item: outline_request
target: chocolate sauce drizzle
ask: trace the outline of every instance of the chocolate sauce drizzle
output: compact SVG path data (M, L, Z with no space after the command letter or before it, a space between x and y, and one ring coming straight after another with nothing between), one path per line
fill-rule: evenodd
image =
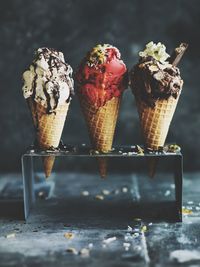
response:
M180 73L178 68L174 66L170 65L166 65L166 67L160 63L158 63L153 57L149 57L140 60L138 64L134 67L131 73L131 84L132 90L136 98L142 100L146 105L151 107L155 107L155 104L158 99L167 99L171 96L177 98L182 88L183 82L180 76Z
M32 65L33 65L35 74L34 80L32 84L32 99L35 100L37 87L37 82L38 76L36 72L37 66L37 61L41 59L41 57L45 57L43 58L48 62L50 73L51 73L49 78L47 77L46 76L47 80L45 83L43 87L43 91L46 98L47 104L47 108L46 110L47 114L53 113L56 112L56 109L58 105L60 96L59 85L56 81L52 79L53 75L53 69L57 68L57 73L61 67L64 67L66 73L65 75L61 74L60 77L62 81L68 84L70 90L70 94L66 102L70 102L71 98L74 93L73 84L72 80L71 73L68 73L69 71L70 66L61 60L59 56L59 52L52 48L40 48L41 52L36 51L36 56L34 61ZM53 95L54 101L52 101L56 104L51 103L51 98L53 96L48 93L46 85L47 85L50 81L53 85L52 93Z

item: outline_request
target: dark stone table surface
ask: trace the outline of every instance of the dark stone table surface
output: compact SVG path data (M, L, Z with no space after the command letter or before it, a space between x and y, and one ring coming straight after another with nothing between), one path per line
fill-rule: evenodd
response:
M0 210L1 214L0 223L0 266L109 266L117 267L122 266L183 266L200 266L200 222L199 173L185 173L184 178L183 207L183 223L177 223L174 207L174 184L169 174L163 173L157 174L155 178L151 179L142 175L112 175L103 180L92 174L76 173L64 173L54 174L46 182L40 172L36 177L37 181L36 192L37 202L26 223L20 219L22 194L22 178L20 174L1 174L0 179ZM74 253L69 251L74 248Z

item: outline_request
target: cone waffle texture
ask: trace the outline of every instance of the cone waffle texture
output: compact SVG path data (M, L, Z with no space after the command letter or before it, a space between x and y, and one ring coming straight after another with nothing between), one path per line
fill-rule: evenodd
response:
M154 108L147 106L144 102L138 101L137 102L138 111L139 113L141 126L145 143L146 146L151 149L156 150L161 146L164 146L165 141L167 136L170 124L178 102L179 96L175 99L172 95L169 99L165 100L157 100Z
M94 106L87 102L87 100L80 96L80 101L82 110L88 127L91 142L93 149L97 150L97 151L106 153L110 151L112 147L113 139L117 120L120 104L121 98L115 97L108 101L106 103L104 106L98 108ZM106 158L99 158L99 163L100 173L103 178L106 174Z
M61 137L69 105L69 103L66 103L58 106L55 113L47 114L46 112L46 108L30 99L28 99L28 103L31 111L34 124L34 125L36 129L36 135L38 144L41 149L48 149L52 147L58 147ZM50 176L51 172L54 162L55 158L51 156L44 158L44 163L45 173L47 177Z

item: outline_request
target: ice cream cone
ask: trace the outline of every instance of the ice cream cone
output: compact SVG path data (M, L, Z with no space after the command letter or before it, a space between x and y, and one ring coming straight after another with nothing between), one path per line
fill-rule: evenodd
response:
M159 148L164 146L165 142L169 129L170 124L172 119L178 102L179 96L176 99L172 97L166 100L158 100L156 103L154 108L147 106L143 101L138 101L137 105L140 118L140 123L145 145L148 148L154 150L158 150ZM155 157L151 159L148 159L148 173L150 177L154 177L158 161Z
M73 86L74 84L72 76L72 67L65 62L63 53L51 48L44 47L37 49L32 63L29 67L23 74L23 78L24 84L22 88L24 97L28 103L29 108L31 112L36 133L37 148L44 150L51 150L59 146L60 140L72 95L74 90ZM55 159L55 157L50 155L43 157L44 168L46 177L50 177Z
M147 106L144 102L140 101L137 101L137 105L140 118L140 122L143 136L146 147L154 150L158 150L160 148L158 147L163 147L168 133L169 127L175 111L178 102L179 96L175 99L174 97L169 97L168 99L158 100L157 101L155 105L155 107L151 107Z
M105 105L100 107L91 106L85 98L79 96L81 106L88 128L90 138L93 149L103 153L106 153L110 151L112 147L113 140L117 119L120 105L121 97L113 97L111 100L107 101ZM105 177L107 168L107 160L103 157L98 159L100 173L101 177Z
M128 80L127 77L127 70L126 66L122 60L121 55L118 49L112 45L106 44L101 45L99 44L90 50L81 63L76 76L78 84L78 94L82 110L87 124L92 147L95 150L101 153L107 153L111 150L121 99L123 92L127 87ZM107 168L107 158L101 155L98 159L100 174L103 178L106 176Z
M141 128L146 148L153 150L159 150L159 148L164 146L169 129L170 124L172 119L182 90L183 82L181 78L179 68L178 70L177 65L185 51L188 45L183 43L177 48L176 48L172 56L166 53L166 47L162 44L160 42L156 44L150 41L146 46L145 50L138 53L140 57L138 64L135 65L130 75L132 91L135 96L140 119ZM157 162L157 158L148 158L148 164L149 174L152 178L155 173Z
M30 99L27 99L28 104L31 111L34 124L36 131L36 135L38 146L42 149L49 149L53 147L58 147L63 129L69 106L69 103L67 103L60 105L59 106L54 113L49 113L51 114L46 113L46 108L29 98ZM54 156L49 156L43 158L44 169L46 177L50 177L52 169L54 164L55 158Z

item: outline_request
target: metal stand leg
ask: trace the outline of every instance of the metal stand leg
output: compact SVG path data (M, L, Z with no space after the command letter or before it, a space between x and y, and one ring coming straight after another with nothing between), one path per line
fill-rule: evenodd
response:
M174 172L175 190L176 202L179 218L179 219L182 223L182 188L183 180L182 182L183 172L183 162L181 154L180 156L176 157L174 163Z
M24 219L26 220L28 217L30 210L32 206L35 201L34 183L33 168L33 158L29 156L24 155L21 160L22 160L22 166L23 184L23 189L24 207Z

